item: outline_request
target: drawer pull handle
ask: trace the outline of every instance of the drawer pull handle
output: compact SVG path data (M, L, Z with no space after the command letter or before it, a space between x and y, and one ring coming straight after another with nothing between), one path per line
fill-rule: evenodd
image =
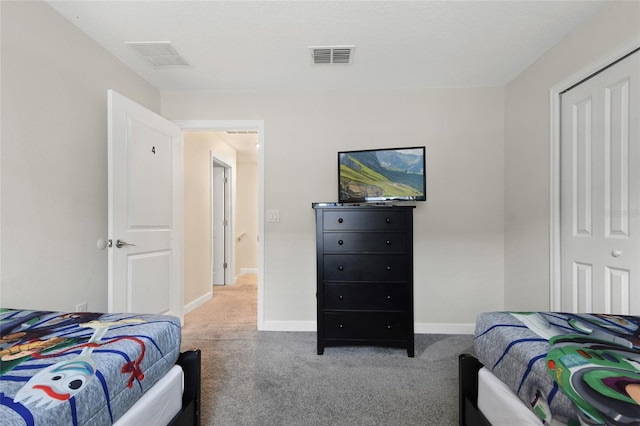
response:
M343 223L343 218L338 218L338 223Z
M387 217L386 219L386 223L391 223L391 218Z
M339 240L338 243L339 245L343 245L344 243L344 241L343 240Z
M386 244L389 245L391 245L391 241L390 240L386 240Z
M387 297L388 300L391 300L392 298L391 294L390 296L389 294Z
M387 325L387 329L391 329L393 327L391 325Z
M338 266L338 270L341 271L345 270L344 269L344 267L342 266Z
M391 271L392 269L392 267L391 266L387 266L386 269L387 271Z
M343 328L343 324L339 324L339 328Z
M341 301L342 300L344 299L343 295L339 295L338 297Z

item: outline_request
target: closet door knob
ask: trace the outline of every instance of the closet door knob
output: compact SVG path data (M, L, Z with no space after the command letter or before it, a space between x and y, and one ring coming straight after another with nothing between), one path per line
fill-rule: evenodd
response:
M391 223L391 220L388 216L386 219L386 223Z
M338 270L341 271L345 270L344 269L344 267L342 266L338 266Z
M390 240L386 240L386 244L389 245L391 245L391 241Z
M386 269L387 271L391 271L392 269L392 267L391 266L387 266Z
M338 218L338 222L341 223L343 223L343 218Z
M343 240L339 240L338 243L339 245L343 245L344 243L344 241Z

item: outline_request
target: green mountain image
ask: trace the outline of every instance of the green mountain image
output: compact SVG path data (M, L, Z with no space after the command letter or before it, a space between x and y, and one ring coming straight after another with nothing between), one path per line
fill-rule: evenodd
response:
M373 152L367 151L349 154L341 154L340 165L340 185L341 199L358 200L392 198L419 197L425 194L421 191L423 179L424 169L421 155L396 153L392 156L386 155L382 160Z

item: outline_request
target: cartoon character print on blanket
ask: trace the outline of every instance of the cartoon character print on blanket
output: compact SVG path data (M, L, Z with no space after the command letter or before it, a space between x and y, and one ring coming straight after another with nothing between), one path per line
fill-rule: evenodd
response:
M140 388L145 377L141 365L147 352L147 342L153 343L154 356L164 357L157 342L139 327L153 326L162 322L176 328L179 337L179 324L165 318L131 314L73 313L60 313L44 311L28 311L0 309L0 404L0 412L16 415L28 424L37 424L50 412L56 419L59 405L70 404L68 408L62 407L65 416L71 415L71 424L84 424L79 413L86 410L77 405L78 399L93 381L99 380L98 391L105 396L100 398L107 403L107 421L112 422L116 420L110 400L113 395L115 383L122 383L122 389L131 389L136 382ZM96 400L87 395L84 400ZM96 355L100 356L101 361L97 362ZM167 359L167 365L175 361ZM58 418L58 423L64 420Z
M120 321L104 323L96 320L87 323L79 324L79 327L87 327L95 330L87 343L76 345L61 351L44 355L34 352L28 355L41 359L54 358L68 352L81 349L81 353L72 359L58 362L36 373L19 391L14 398L14 402L21 402L26 405L33 404L40 406L48 404L48 408L52 408L60 403L68 400L82 390L96 374L96 367L91 354L95 348L124 339L132 339L141 345L140 357L136 360L127 362L122 366L122 372L130 374L128 385L130 389L135 378L141 381L144 377L138 366L144 357L144 343L139 339L130 336L122 337L106 343L99 342L111 325L121 324L142 321L137 319L130 319Z
M596 314L564 314L566 321L562 328L553 325L537 314L516 314L528 327L542 336L548 337L550 349L545 358L546 365L551 376L574 405L580 423L590 425L640 425L640 318L631 316Z

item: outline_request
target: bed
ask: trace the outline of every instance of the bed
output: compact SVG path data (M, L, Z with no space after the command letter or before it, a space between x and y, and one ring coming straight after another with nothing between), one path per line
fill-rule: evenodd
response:
M3 425L137 425L141 424L200 425L200 375L201 353L196 349L180 353L181 331L179 318L170 316L133 314L73 312L69 313L12 309L0 309L0 416Z
M462 354L459 358L459 421L461 425L579 425L640 425L640 317L618 315L561 313L557 312L492 312L479 315L476 324L474 344L475 354Z

